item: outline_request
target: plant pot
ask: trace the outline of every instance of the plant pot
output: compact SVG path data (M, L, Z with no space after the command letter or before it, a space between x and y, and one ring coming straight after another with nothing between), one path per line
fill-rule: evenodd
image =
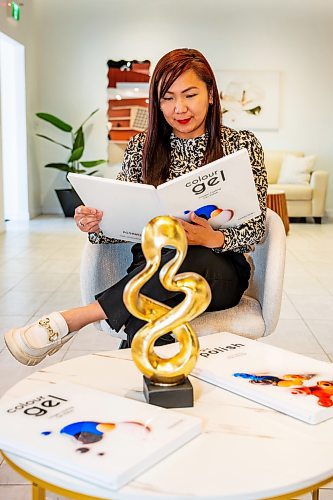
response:
M73 217L75 212L75 208L79 206L84 204L74 189L68 188L66 189L56 189L55 191L65 216L66 217Z

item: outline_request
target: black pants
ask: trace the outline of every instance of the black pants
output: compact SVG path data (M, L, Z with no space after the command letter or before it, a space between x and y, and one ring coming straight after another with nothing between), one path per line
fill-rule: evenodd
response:
M250 267L244 255L230 251L217 254L207 248L200 246L189 246L186 256L178 272L190 271L198 273L206 279L210 286L212 294L212 299L206 311L215 311L230 308L237 305L247 287L250 276ZM127 335L127 341L123 342L121 348L129 347L136 332L146 323L132 316L126 308L123 302L123 290L127 283L145 267L146 263L140 244L135 244L132 248L133 260L127 271L126 276L117 283L98 295L96 297L107 317L107 321L114 330L119 331L124 324ZM183 300L185 294L178 292L172 292L165 289L160 282L158 272L142 287L141 292L145 295L173 307ZM162 253L160 268L175 255L175 250L163 248ZM168 334L159 338L156 345L174 342L173 336Z

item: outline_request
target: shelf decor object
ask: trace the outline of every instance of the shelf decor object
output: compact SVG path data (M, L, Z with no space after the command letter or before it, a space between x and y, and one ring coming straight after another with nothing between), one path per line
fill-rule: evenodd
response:
M149 76L150 64L149 60L140 61L134 60L121 60L117 61L113 60L108 60L108 129L109 127L108 137L110 144L118 146L126 144L131 137L145 130L148 124L148 108L149 86L150 74Z

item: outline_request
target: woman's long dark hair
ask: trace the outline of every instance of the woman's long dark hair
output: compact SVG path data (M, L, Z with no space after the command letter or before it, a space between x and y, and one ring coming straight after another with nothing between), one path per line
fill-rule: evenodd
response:
M160 100L180 75L188 70L193 70L199 79L206 83L209 94L212 99L206 119L206 130L208 134L208 138L205 156L203 164L213 161L223 156L221 141L221 111L219 95L214 74L206 58L198 50L185 48L171 51L162 57L158 62L151 78L149 96L149 122L143 152L143 179L145 183L157 186L168 179L171 152L170 147L170 136L172 129L166 121L160 108Z

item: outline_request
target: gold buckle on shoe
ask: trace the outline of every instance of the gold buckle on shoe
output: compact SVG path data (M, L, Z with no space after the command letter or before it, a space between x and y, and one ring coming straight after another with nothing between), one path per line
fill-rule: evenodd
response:
M49 341L52 342L56 341L58 339L59 335L59 334L57 331L53 330L50 324L50 319L47 317L44 319L39 320L38 324L42 327L46 328L47 331L49 335Z

